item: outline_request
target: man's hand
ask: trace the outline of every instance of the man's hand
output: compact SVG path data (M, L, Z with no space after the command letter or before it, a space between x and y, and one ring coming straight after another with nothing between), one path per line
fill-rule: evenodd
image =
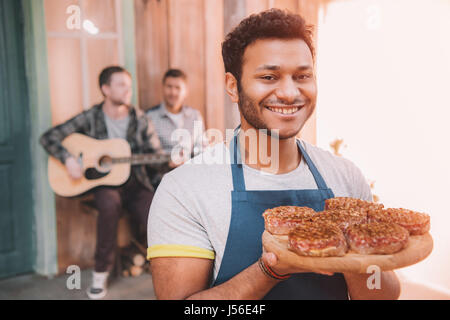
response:
M171 159L169 161L168 165L170 169L173 169L185 163L189 158L188 154L184 149L180 149L178 153L178 155L176 152L172 151Z
M65 164L67 170L69 174L72 179L76 180L80 179L83 175L83 170L79 163L78 162L74 157L70 157L66 159Z
M264 263L268 266L276 273L280 275L290 274L297 273L307 273L312 272L330 276L334 274L335 273L323 271L317 270L310 270L302 269L295 267L294 267L279 260L275 254L271 252L265 252L264 250L262 257Z
M171 160L170 159L168 165L170 169L173 169L179 166L185 162L177 163L179 162L174 162Z
M401 288L399 280L393 271L386 271L381 273L381 288L370 290L367 285L367 280L370 275L363 273L364 274L348 273L343 273L348 288L349 294L352 300L357 299L381 299L385 300L396 299L400 296ZM262 257L264 263L272 269L276 273L280 275L299 273L312 272L331 276L334 273L317 270L306 270L297 268L279 260L275 254L271 252L265 252L264 250Z

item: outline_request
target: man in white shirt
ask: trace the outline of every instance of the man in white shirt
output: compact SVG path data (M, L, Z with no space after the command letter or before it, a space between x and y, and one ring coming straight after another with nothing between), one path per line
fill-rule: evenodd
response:
M202 149L202 135L204 131L204 123L200 112L197 110L184 104L184 102L188 94L187 77L185 73L179 69L169 69L165 74L163 78L163 101L158 105L151 108L147 111L147 115L151 118L162 145L163 150L167 153L172 153L175 147L180 149L175 151L182 151L188 156L194 156L200 153ZM182 129L186 134L173 134L177 130L182 133Z
M381 289L371 290L367 287L368 274L340 273L332 274L318 270L305 270L294 267L272 252L264 252L261 241L264 225L262 214L266 209L283 205L306 206L318 211L324 210L325 199L341 196L372 200L370 188L359 169L352 162L300 140L296 136L315 109L317 90L314 69L314 50L311 32L301 16L276 9L271 9L247 18L228 34L222 46L226 74L225 79L227 95L239 106L241 125L237 128L230 143L219 143L164 176L152 202L148 223L148 257L151 261L153 285L158 299L349 299L397 299L400 292L399 281L393 271L380 273ZM257 139L246 144L245 136L255 131ZM278 165L269 168L262 154ZM272 148L272 141L278 142L277 150Z

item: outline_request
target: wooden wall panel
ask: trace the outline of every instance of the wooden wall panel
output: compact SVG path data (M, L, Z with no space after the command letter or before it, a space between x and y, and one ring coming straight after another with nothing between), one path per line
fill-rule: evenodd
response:
M84 18L88 19L94 23L100 30L100 32L116 32L118 26L116 24L116 14L115 0L100 0L102 1L94 0L84 0Z
M225 128L224 117L225 119L224 100L225 94L224 69L221 52L221 44L224 38L224 20L216 17L223 17L224 10L222 1L205 1L205 8L204 12L205 20L205 108L206 116L205 121L208 128L214 128L219 130L224 133Z
M135 0L135 7L136 52L138 84L139 88L134 89L139 91L139 104L141 108L145 110L159 103L162 97L162 76L169 66L168 24L167 17L167 0L158 1L154 0Z
M318 17L319 9L322 5L320 1L296 0L298 1L298 9L297 13L301 14L306 20L307 22L316 26L317 26Z
M58 266L59 274L64 274L68 266L73 265L78 265L81 269L94 267L94 257L96 241L96 216L93 212L83 211L82 203L77 199L68 199L55 195L57 218L57 231Z
M277 0L273 1L273 7L289 10L290 12L297 13L298 11L298 0Z
M99 103L104 99L99 88L98 79L100 72L106 67L112 65L119 65L119 57L118 52L116 49L118 45L116 39L88 39L86 44L87 50L87 65L88 79L89 99L88 101L90 106Z
M97 223L97 210L87 204L93 200L93 195L82 196L75 198L65 198L55 195L56 209L57 213L57 224L58 274L64 274L68 266L73 265L78 265L81 269L88 268L93 268L95 264L94 258L96 245ZM124 214L119 221L118 228L117 243L119 247L124 247L128 245L131 238L128 214Z
M47 32L67 32L69 31L66 26L66 23L69 16L66 12L69 7L73 5L79 6L79 0L44 0L45 14L45 18L46 28ZM76 32L76 30L72 30L72 32ZM70 12L73 14L73 11Z
M223 131L224 127L224 108L223 104L224 90L224 77L223 64L221 56L221 44L224 35L223 4L221 0L214 1L196 0L135 0L137 65L139 84L139 101L142 109L146 109L159 103L162 98L162 78L167 68L179 68L186 72L188 79L189 93L185 103L199 110L204 118L207 128L216 128Z
M169 47L169 66L172 68L180 68L186 73L188 78L189 94L186 100L186 104L199 110L205 118L205 73L206 69L205 60L205 31L204 8L204 0L168 0Z
M224 3L224 37L236 27L240 22L243 19L247 16L247 13L249 1L235 0L225 0ZM224 102L225 116L224 120L226 129L234 129L240 122L240 113L237 104L232 102L228 94L225 94ZM252 8L258 12L260 11L258 5L258 0L251 0ZM260 1L259 4L260 5L265 1Z
M246 3L246 14L249 15L263 11L269 8L269 0L247 0Z
M298 0L298 13L304 17L307 23L313 25L314 39L315 48L317 48L317 27L319 10L321 5L320 1L316 1ZM313 144L316 144L317 140L316 112L315 110L313 114L310 118L306 123L299 135L299 137ZM320 90L318 87L318 93Z
M76 38L48 38L48 57L51 105L52 121L53 125L59 124L83 111L82 94L82 71L80 52L80 40Z

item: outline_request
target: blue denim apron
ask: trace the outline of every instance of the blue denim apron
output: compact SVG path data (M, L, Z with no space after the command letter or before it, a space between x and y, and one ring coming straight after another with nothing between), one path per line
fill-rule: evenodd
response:
M298 140L297 143L302 155L308 166L319 189L293 190L274 190L252 191L246 190L240 153L238 146L237 133L240 126L235 129L234 137L230 145L230 153L233 184L231 221L224 253L219 272L214 285L218 285L230 279L257 261L262 254L262 246L261 237L265 228L262 214L266 209L284 205L306 206L318 211L323 211L325 199L334 197L332 190L328 188L324 180ZM336 274L330 276L313 273L301 273L292 275L289 279L277 284L264 298L272 300L323 299L348 299L346 282L342 274Z

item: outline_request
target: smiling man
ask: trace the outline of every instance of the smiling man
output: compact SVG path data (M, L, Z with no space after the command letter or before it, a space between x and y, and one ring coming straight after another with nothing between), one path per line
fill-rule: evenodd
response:
M311 34L302 17L276 9L272 9L244 19L226 38L222 46L222 51L225 67L226 90L232 101L239 105L241 123L230 142L218 144L164 176L151 205L148 224L148 257L151 261L153 281L156 295L160 299L347 299L397 299L401 288L394 272L381 272L381 289L369 290L367 284L368 275L332 273L294 268L271 252L264 252L261 240L265 225L261 214L268 208L284 205L306 206L318 211L323 210L325 199L341 196L372 200L370 188L360 171L353 163L295 138L315 109L317 92L314 70L314 52ZM261 155L267 155L277 166L268 166ZM245 140L254 131L256 140Z
M168 69L164 75L162 80L163 88L163 100L160 104L153 107L147 111L147 115L151 118L160 139L163 148L165 152L170 154L175 148L181 145L190 156L194 156L200 153L203 147L201 139L204 131L204 123L200 112L192 107L185 105L185 101L188 95L187 75L181 69ZM185 130L187 134L184 138L188 141L177 141L174 137L179 139L182 137L172 134L179 129Z

